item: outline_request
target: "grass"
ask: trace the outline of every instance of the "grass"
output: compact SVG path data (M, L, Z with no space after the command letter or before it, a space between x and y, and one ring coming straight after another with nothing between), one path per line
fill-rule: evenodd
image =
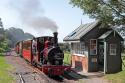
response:
M112 74L108 74L104 77L107 79L112 83L125 83L125 70L122 71L118 73Z
M64 61L63 59L64 64L71 64L71 54L69 52L65 52L64 55Z
M4 56L0 55L0 83L14 83L14 79L9 73L9 71L13 68L8 64L6 62Z
M114 74L106 74L106 76L104 78L108 80L109 80L110 83L125 83L125 68L124 65L122 71ZM123 60L123 61L125 65L125 60Z

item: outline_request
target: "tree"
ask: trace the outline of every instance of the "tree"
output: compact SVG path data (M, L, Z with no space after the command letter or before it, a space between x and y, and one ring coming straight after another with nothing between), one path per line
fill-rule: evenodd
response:
M3 52L8 49L8 42L6 36L5 31L3 27L3 24L0 17L0 53Z
M3 24L1 20L1 17L0 19L0 27L3 28Z
M25 33L22 29L13 27L9 27L11 28L5 30L6 38L8 39L8 43L9 47L12 47L10 48L14 47L17 42L20 41L28 39L32 39L34 36L33 35L29 33Z
M83 14L88 14L90 18L92 18L100 20L100 21L104 27L105 26L107 25L110 26L114 26L118 25L117 26L121 25L125 25L125 0L70 0L70 4L74 5L72 6L77 6L79 8L83 10Z
M0 28L0 53L6 51L4 50L8 49L8 44L5 33L4 28Z

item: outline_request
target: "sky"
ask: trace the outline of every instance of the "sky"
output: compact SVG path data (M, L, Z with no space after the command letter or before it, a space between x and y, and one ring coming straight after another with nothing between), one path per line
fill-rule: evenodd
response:
M81 18L82 20L82 24L89 23L94 21L94 19L90 19L87 15L83 15L82 10L76 7L73 7L70 3L69 5L69 0L2 0L0 3L0 16L4 25L4 28L9 29L7 28L13 27L20 28L24 30L24 32L27 32L32 34L37 37L39 36L48 35L52 36L53 32L57 30L59 35L58 36L59 42L63 42L63 38L66 36L79 26L80 26L81 22Z

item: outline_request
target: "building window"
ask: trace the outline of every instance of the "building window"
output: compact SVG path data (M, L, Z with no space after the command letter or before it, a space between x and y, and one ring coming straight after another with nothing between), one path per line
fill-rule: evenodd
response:
M90 42L90 54L92 55L96 55L97 53L97 39L91 39Z
M72 43L72 53L75 54L84 54L85 47L85 43L83 42L76 42Z
M116 44L110 44L110 55L116 55Z

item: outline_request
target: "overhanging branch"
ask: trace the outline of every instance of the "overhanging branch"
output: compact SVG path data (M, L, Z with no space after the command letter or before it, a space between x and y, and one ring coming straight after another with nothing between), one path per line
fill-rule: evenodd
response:
M116 14L124 18L125 18L125 16L120 13L118 12L120 11L118 11L114 8L108 4L106 3L102 0L100 0L102 3L109 7L116 12Z

